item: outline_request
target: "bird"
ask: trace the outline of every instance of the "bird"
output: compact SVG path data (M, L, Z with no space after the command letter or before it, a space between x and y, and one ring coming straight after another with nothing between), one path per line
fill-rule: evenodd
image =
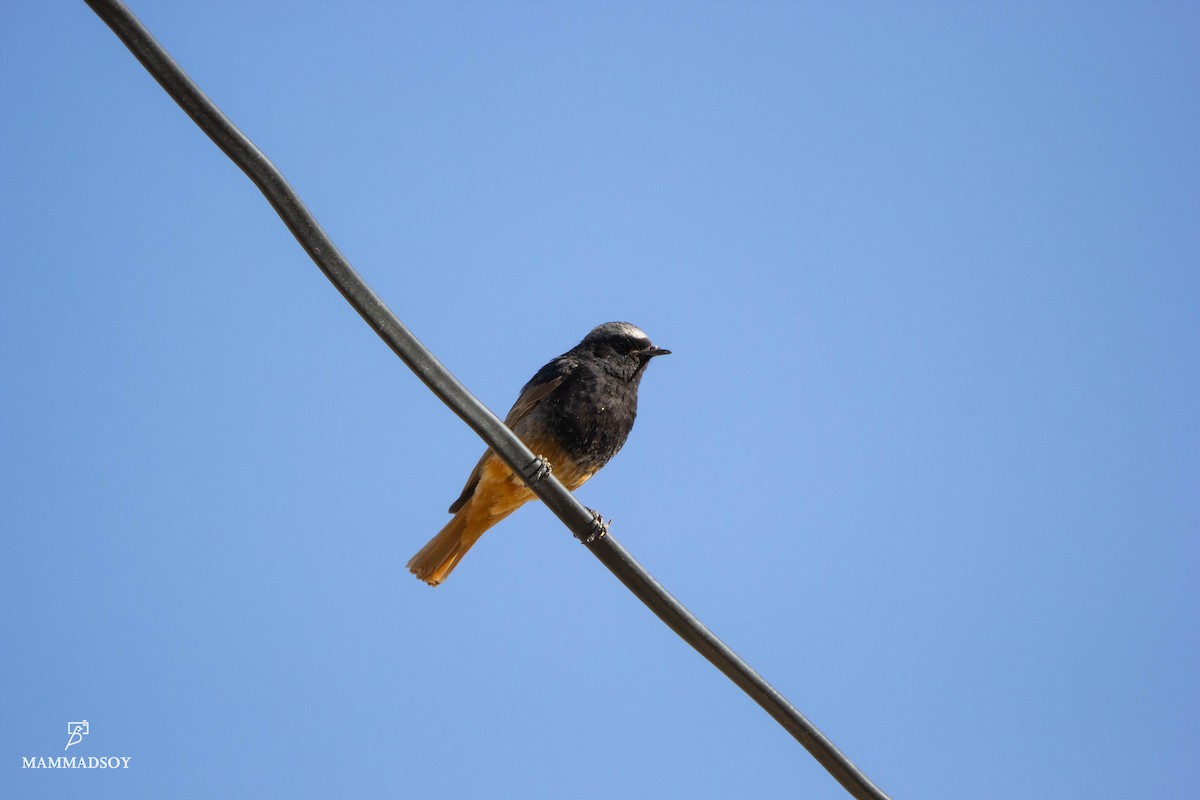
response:
M654 345L642 330L629 322L609 322L593 328L576 346L547 363L525 384L504 423L528 446L570 491L576 490L600 470L623 447L636 419L639 386L649 361L672 352ZM408 571L431 586L440 585L482 535L536 495L490 448L473 469L459 498L448 509L454 516L407 564Z

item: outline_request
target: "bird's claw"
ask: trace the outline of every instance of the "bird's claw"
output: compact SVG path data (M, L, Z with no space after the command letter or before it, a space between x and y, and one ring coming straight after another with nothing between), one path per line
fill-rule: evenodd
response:
M603 537L608 533L612 520L605 521L600 513L592 509L587 509L592 516L591 526L589 532L581 541L586 544L590 544Z
M552 471L552 464L543 456L537 454L532 462L527 466L525 471L527 475L525 481L526 487L531 487L547 477Z

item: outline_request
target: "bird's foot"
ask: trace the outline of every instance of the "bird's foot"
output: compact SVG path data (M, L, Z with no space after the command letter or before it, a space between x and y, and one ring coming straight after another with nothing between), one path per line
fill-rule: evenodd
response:
M581 541L586 544L590 544L603 537L608 533L612 520L605 521L600 513L590 508L587 509L592 516L591 528L586 536L581 538Z
M544 456L536 455L534 459L525 469L526 476L525 483L527 487L531 487L538 483L549 475L552 471L552 465Z

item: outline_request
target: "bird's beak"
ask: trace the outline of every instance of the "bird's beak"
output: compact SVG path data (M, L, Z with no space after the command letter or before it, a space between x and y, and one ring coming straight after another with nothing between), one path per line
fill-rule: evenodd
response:
M670 350L651 345L650 347L642 351L642 356L647 359L659 356L671 354Z

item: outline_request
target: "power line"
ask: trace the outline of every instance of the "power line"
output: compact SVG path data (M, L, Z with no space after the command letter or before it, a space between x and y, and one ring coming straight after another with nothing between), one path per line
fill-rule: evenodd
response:
M686 609L610 535L598 535L598 521L553 475L541 476L538 458L493 414L458 381L384 304L335 246L278 170L195 84L120 0L85 0L162 87L230 159L255 183L311 258L358 313L413 372L490 446L509 467L529 481L534 492L613 574L675 632L725 674L798 740L849 793L860 800L887 800L887 796L788 701Z

